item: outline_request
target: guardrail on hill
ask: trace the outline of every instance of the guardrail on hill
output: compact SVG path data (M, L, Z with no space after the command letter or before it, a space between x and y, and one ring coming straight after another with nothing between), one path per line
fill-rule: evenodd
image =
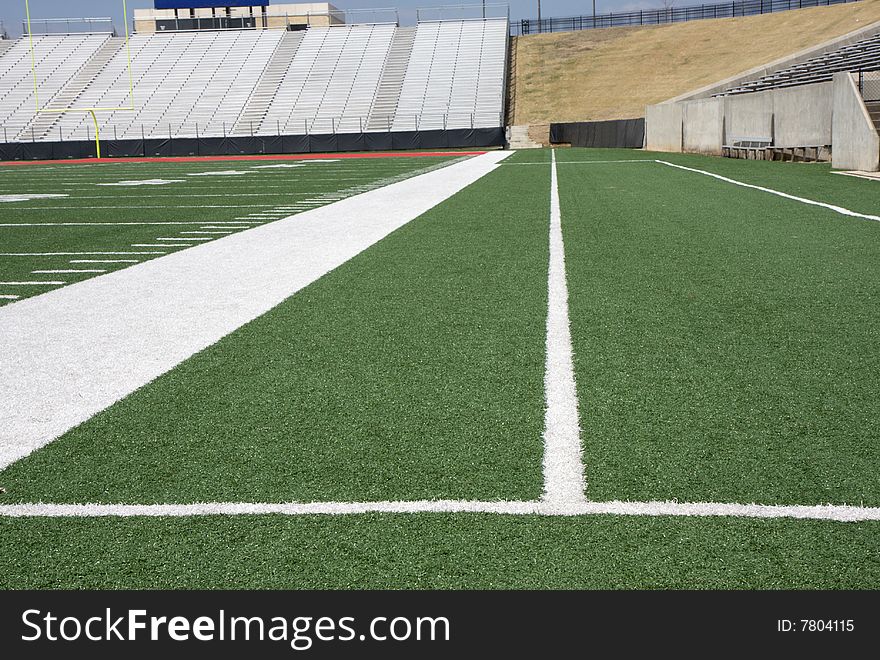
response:
M555 18L525 19L510 22L510 35L516 36L550 32L574 31L599 28L665 24L705 19L740 17L805 8L851 3L861 0L735 0L730 2L641 10L637 11Z

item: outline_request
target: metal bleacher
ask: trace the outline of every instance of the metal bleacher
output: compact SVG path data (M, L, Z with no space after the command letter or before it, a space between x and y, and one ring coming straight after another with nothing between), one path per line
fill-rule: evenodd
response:
M132 36L130 43L134 92L134 111L116 111L102 117L102 131L107 137L128 138L174 136L221 135L236 123L284 32L270 30L231 30L203 32L165 33ZM126 51L121 48L74 103L75 107L127 107L131 102ZM59 119L59 127L46 132L48 136L59 131L65 140L88 137L89 117L68 114Z
M76 109L81 112L35 113L29 39L14 40L0 56L0 124L8 141L93 140L95 127L87 108L103 108L98 115L102 139L319 134L502 127L507 49L507 18L423 21L415 27L399 27L394 23L359 23L292 31L269 29L231 29L207 31L171 31L132 35L127 49L124 39L109 34L49 35L34 37L41 105L55 110Z
M880 69L880 33L870 37L764 76L752 81L747 82L715 95L720 96L741 94L830 81L834 73L848 71L871 71Z
M427 130L431 129L496 127L502 125L507 23L504 19L424 22L419 24L393 122L393 130Z
M0 124L3 128L6 140L15 139L35 116L36 102L34 90L34 71L36 71L40 105L44 106L90 59L111 36L106 34L82 34L58 36L46 35L33 37L33 63L31 56L30 42L26 38L13 41L0 57Z

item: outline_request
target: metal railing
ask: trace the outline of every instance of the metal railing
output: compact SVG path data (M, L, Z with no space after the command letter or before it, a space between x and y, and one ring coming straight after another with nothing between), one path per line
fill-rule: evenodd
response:
M864 101L868 102L875 101L880 101L880 71L876 70L858 70L858 85L859 91Z
M576 31L588 29L673 23L705 19L739 17L778 12L804 8L851 3L861 0L735 0L730 2L643 10L602 14L555 18L531 19L510 22L510 35L515 36L549 32Z
M416 9L416 16L417 22L482 19L493 18L505 18L509 20L509 5L505 3L488 3L484 2L479 4L444 5L435 7L421 8Z
M503 126L503 113L486 112L482 113L466 113L395 115L383 115L367 117L330 117L306 118L301 121L282 125L281 121L272 122L267 126L258 121L247 124L219 122L207 123L192 122L159 126L138 125L126 127L125 133L120 133L117 125L100 126L100 140L109 140L206 138L277 137L283 135L326 135L480 128L495 128ZM89 121L72 132L68 126L55 126L44 136L37 135L37 131L28 123L15 125L7 124L0 126L0 139L4 143L24 142L28 143L39 142L95 141L94 126Z
M112 18L108 17L81 17L79 18L37 19L31 19L31 30L34 35L62 35L92 33L105 33L116 34ZM22 21L22 36L28 36L28 21Z
M234 16L224 16L180 18L164 18L155 16L135 18L132 23L136 30L137 23L149 22L155 24L157 32L183 32L203 30L281 29L285 26L303 27L321 22L315 19L326 19L326 23L330 26L349 24L388 24L399 25L399 14L397 8L376 8L374 9L356 9L298 13L294 14L277 12L238 17Z

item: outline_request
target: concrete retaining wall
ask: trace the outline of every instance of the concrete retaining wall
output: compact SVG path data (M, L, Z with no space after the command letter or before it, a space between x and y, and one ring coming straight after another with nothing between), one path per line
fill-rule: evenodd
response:
M832 122L833 106L832 83L818 83L784 89L772 90L773 97L775 144L782 147L797 146L816 146L833 144L832 137Z
M832 157L832 167L839 169L870 171L880 171L880 137L874 127L852 75L848 73L836 73L833 80L833 131L834 139Z
M648 149L676 152L682 150L689 152L720 155L722 145L742 140L766 140L780 147L823 146L833 144L832 135L833 97L831 83L816 84L756 93L655 105L647 108L646 143ZM675 139L676 121L681 116L681 147L676 147Z
M682 152L682 114L683 104L675 103L656 104L646 107L646 127L651 127L650 131L646 130L646 148L650 150L668 152Z
M687 152L717 155L721 155L724 133L724 100L720 98L695 100L684 104L682 115L682 140L683 150Z

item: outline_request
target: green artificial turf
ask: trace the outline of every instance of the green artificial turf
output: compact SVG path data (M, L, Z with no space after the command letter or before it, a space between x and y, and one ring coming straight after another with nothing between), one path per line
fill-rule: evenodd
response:
M880 589L880 525L788 520L602 517L546 518L526 516L416 514L289 518L281 516L179 518L171 519L0 519L0 588L241 588L330 589L411 588L616 589L632 588L697 589Z
M559 177L588 496L593 499L717 501L802 504L834 502L880 506L880 408L876 400L880 376L880 223L846 217L834 212L653 163L560 166ZM766 186L795 181L800 172L820 173L824 186L815 186L812 197L842 202L862 194L862 208L880 212L877 184L792 164L762 163L773 175L759 182ZM691 167L720 170L728 177L759 181L751 162L678 155L676 161ZM558 151L559 161L582 157L581 151Z
M280 211L278 218L334 201L324 195L336 193L354 194L354 187L382 185L385 181L413 175L427 168L441 166L454 160L454 153L448 157L352 158L328 162L258 160L172 163L117 163L78 165L65 164L0 167L0 195L21 194L65 194L69 197L0 203L0 224L22 224L18 227L0 226L0 282L61 281L72 284L98 275L89 273L33 274L34 270L104 269L108 272L131 266L123 263L98 265L70 264L71 259L136 259L143 261L162 255L88 255L4 256L9 253L97 252L172 252L186 248L175 247L173 242L154 240L159 237L184 239L189 234L181 234L218 222L246 219L249 214L302 203L298 211ZM22 299L58 288L54 285L28 286L0 286L0 294L19 295ZM118 187L101 184L156 179L179 181L172 184ZM178 225L101 225L96 223L135 223L139 222L183 222ZM199 173L227 171L246 172L235 176L190 176ZM165 249L132 247L132 243L155 245L170 243ZM86 226L54 226L50 223L73 223ZM250 220L263 223L271 220L257 217ZM0 298L0 306L14 302ZM301 166L276 168L272 165ZM24 226L38 222L43 226Z
M541 476L549 170L492 173L262 316L31 456L0 473L1 501L101 502L286 501L441 499L535 499L542 491Z
M261 317L46 447L0 473L1 502L153 502L422 499L531 499L540 496L550 151L516 153L492 173ZM880 506L878 439L880 225L652 163L582 165L572 161L659 158L869 213L880 212L876 183L831 174L826 166L745 162L638 151L558 149L560 192L588 498L593 499L663 499L805 504L828 502ZM794 520L604 516L552 517L475 514L141 518L0 518L0 588L743 588L880 589L880 524Z

